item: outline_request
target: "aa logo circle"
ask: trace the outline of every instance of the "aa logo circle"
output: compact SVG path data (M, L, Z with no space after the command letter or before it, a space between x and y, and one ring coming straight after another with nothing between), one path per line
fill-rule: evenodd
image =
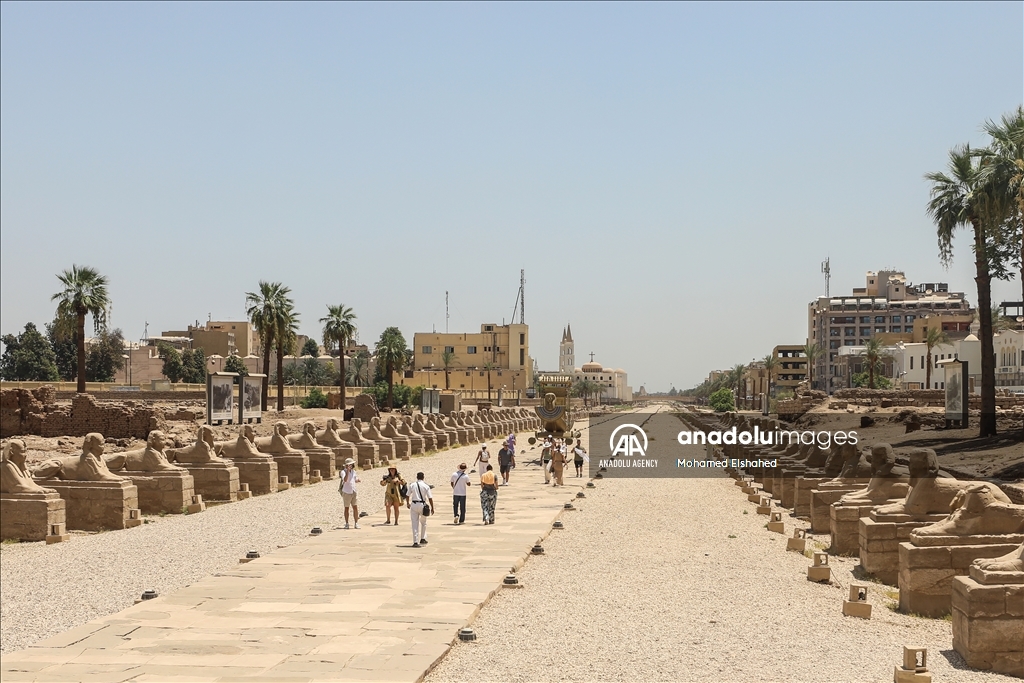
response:
M611 434L609 441L609 447L611 451L611 457L619 456L628 457L644 457L648 446L648 437L640 426L630 423L626 423L615 428Z

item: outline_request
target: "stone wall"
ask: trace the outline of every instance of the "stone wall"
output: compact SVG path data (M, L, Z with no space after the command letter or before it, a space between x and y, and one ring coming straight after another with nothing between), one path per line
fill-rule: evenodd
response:
M941 407L945 405L945 390L890 390L858 388L848 388L836 391L832 396L834 402L847 402L859 405L868 405L880 407L900 406ZM1024 396L1004 396L996 395L996 407L1005 410L1024 406ZM969 398L970 408L980 410L981 395L971 394Z
M0 434L3 438L19 435L36 435L45 437L66 436L83 436L91 432L99 432L107 438L134 438L145 439L151 430L165 428L163 413L160 409L134 401L112 402L99 402L90 394L76 394L69 405L56 405L56 393L52 387L44 386L34 390L16 389L0 391Z

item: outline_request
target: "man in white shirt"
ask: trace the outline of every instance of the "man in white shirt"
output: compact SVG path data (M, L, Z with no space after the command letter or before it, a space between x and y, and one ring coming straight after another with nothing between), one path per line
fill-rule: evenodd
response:
M467 486L471 484L466 471L467 467L466 463L461 463L458 470L452 475L450 481L453 491L453 506L454 522L456 525L464 523L466 512Z
M345 465L342 475L339 489L342 497L345 523L343 529L349 529L349 507L352 509L354 525L356 529L360 529L359 522L359 514L358 510L356 485L361 481L355 469L355 462L351 457L345 460Z
M408 486L407 506L410 511L410 517L412 522L413 538L413 547L417 548L427 544L426 533L427 516L423 514L424 508L428 506L433 510L434 506L429 485L424 480L424 472L418 472L416 481Z

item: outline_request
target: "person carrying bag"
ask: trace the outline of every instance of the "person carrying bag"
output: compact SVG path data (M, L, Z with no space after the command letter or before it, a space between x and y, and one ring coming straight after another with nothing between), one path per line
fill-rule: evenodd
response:
M433 504L430 486L424 481L424 472L417 472L416 481L408 486L407 508L409 508L413 534L413 547L417 548L427 544L426 533L427 517L432 514Z

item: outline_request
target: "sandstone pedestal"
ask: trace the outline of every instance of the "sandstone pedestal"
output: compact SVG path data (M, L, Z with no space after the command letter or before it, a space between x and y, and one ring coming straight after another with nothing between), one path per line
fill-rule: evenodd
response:
M139 508L145 514L158 514L163 513L180 514L189 505L194 494L194 477L186 470L168 470L151 472L125 472L121 474L134 483L138 490Z
M823 484L829 482L830 479L800 476L796 478L794 485L794 516L804 518L810 518L811 512L811 501L812 491Z
M24 541L41 541L45 540L49 543L58 542L49 540L50 536L67 541L65 532L66 516L66 503L58 493L32 492L30 493L0 493L0 536L3 540L14 539Z
M987 572L972 565L969 576L956 576L952 581L953 648L963 656L968 666L977 669L990 670L1024 678L1024 574L1017 572Z
M278 466L276 461L270 457L264 458L240 458L233 461L239 473L240 493L242 484L248 485L248 491L253 495L262 495L277 492L278 488Z
M197 465L185 464L194 480L194 492L207 500L230 501L236 501L240 482L239 468L231 464L210 462Z
M848 493L864 488L864 484L851 486L833 486L826 488L820 487L812 489L809 493L810 498L809 515L812 531L816 533L826 533L831 531L831 506ZM853 546L851 553L856 553L858 528L855 522L852 530Z
M859 520L859 547L860 563L864 571L874 576L884 583L897 586L899 571L899 544L909 540L911 531L944 520L948 515L939 514L912 516L899 514L880 515L874 509L869 512L869 516Z
M238 500L244 500L250 498L252 494L248 484L241 481L241 470L240 472L240 482L238 494Z
M770 532L785 534L785 529L784 522L782 518L782 513L778 511L775 511L770 514L770 520L768 523L767 527Z
M787 551L796 551L802 553L806 552L808 539L807 536L807 530L800 528L795 528L793 532L793 536L787 539Z
M357 452L357 465L365 469L372 469L375 465L379 455L378 446L372 442L361 442L355 444Z
M280 476L277 487L279 491L284 491L290 489L291 485L288 480L288 476Z
M812 565L807 568L807 579L811 581L822 583L829 583L831 579L831 569L828 561L828 557L827 553L821 552L813 552Z
M277 464L279 476L286 476L289 484L293 486L299 486L308 484L309 460L305 453L293 455L273 455L273 458Z
M867 517L876 506L875 504L860 505L841 505L837 502L828 507L828 528L831 538L830 550L834 553L839 555L858 556L860 547L859 535L860 531L860 521L862 517Z
M867 602L867 592L868 588L866 584L853 582L850 586L848 600L844 600L842 612L844 616L851 616L870 620L872 611L872 605Z
M967 576L974 560L1000 557L1016 549L1024 540L1024 534L990 536L936 536L914 537L911 541L899 543L899 605L901 611L928 617L942 617L950 612L954 577ZM1018 641L1024 650L1024 639Z
M334 451L330 448L325 447L316 449L305 449L304 452L308 459L308 466L310 470L319 470L321 479L332 479L337 475L336 458Z
M49 480L45 482L46 487L55 489L66 504L67 528L73 530L96 531L124 529L141 524L138 506L138 488L127 479L111 481L79 481Z
M379 460L379 464L386 464L396 459L396 450L394 442L390 439L373 440L373 442L377 447L377 451Z
M894 669L894 683L931 683L932 679L931 674L927 668L927 649L918 647L910 647L904 646L903 665Z
M349 458L358 461L358 454L355 445L346 441L345 443L334 445L330 447L334 455L335 461L335 473L340 472L344 467L345 460Z

